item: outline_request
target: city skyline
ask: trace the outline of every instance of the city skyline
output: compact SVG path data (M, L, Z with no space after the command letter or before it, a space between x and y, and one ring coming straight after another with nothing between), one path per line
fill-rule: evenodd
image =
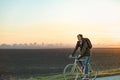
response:
M33 43L18 43L10 44L6 44L4 43L0 44L0 49L8 48L9 50L9 48L12 49L10 48L15 49L15 48L18 49L16 48L21 49L39 49L43 48L41 49L48 48L74 48L76 44L69 44L57 43L51 44L53 43L46 44L48 43L41 42L41 44L35 42ZM112 44L114 45L106 44L104 47L103 45L105 44L96 44L100 46L95 46L95 44L91 44L93 45L93 48L120 48L120 47L119 43L118 45L116 44Z
M73 46L72 45L59 43L53 44L47 44L43 42L40 44L39 44L35 42L33 43L28 43L30 44L25 43L19 44L21 43L17 44L16 43L12 44L3 44L5 43L1 44L0 45L0 49L42 49L46 48L44 49L49 48L72 48Z

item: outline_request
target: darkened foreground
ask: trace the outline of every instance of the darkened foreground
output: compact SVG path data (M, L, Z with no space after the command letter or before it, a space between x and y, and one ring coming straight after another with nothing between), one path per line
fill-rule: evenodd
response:
M62 73L63 69L68 63L72 63L73 62L73 58L72 60L68 58L70 52L71 54L73 50L74 49L23 49L1 49L0 52L0 76L14 76L21 77L38 76L43 76L57 74ZM100 48L102 49L94 49L92 50L92 54L91 61L90 61L94 69L95 68L96 68L100 70L104 70L108 69L119 68L120 66L120 49L104 49Z

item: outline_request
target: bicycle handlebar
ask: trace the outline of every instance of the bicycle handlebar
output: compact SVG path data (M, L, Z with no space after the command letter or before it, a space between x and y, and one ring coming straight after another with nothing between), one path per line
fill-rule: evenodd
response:
M74 56L69 56L69 58L74 59L78 59L79 57L80 56L76 56L72 57ZM81 60L77 60L80 61L85 61L85 59L79 59Z
M78 56L72 57L74 56L68 58L78 59Z
M69 55L69 59L70 58L78 59L81 55L75 56Z

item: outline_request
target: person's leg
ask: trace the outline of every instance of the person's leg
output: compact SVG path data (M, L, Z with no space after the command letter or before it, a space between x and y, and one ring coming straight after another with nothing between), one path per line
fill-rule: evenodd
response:
M86 56L85 59L85 74L88 75L88 70L89 72L88 68L88 64L90 59L90 56Z
M83 65L82 61L79 61L80 65L83 66Z
M79 61L80 65L83 66L83 62L81 61ZM79 56L78 59L79 60L83 57Z
M83 57L79 56L78 59L81 67L82 73L84 69L84 63L81 61L79 60Z

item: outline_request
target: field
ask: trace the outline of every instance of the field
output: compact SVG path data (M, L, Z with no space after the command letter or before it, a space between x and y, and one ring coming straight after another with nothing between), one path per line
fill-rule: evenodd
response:
M62 73L63 69L68 63L72 63L73 62L73 58L72 60L68 58L68 56L71 52L72 54L73 49L1 49L0 52L0 79L6 78L6 79L12 76L16 78L23 78L39 76L47 76L54 75ZM96 49L92 49L92 55L90 63L92 64L93 68L98 69L99 71L103 70L119 68L120 66L120 49L118 48L114 49L110 48L94 48Z

